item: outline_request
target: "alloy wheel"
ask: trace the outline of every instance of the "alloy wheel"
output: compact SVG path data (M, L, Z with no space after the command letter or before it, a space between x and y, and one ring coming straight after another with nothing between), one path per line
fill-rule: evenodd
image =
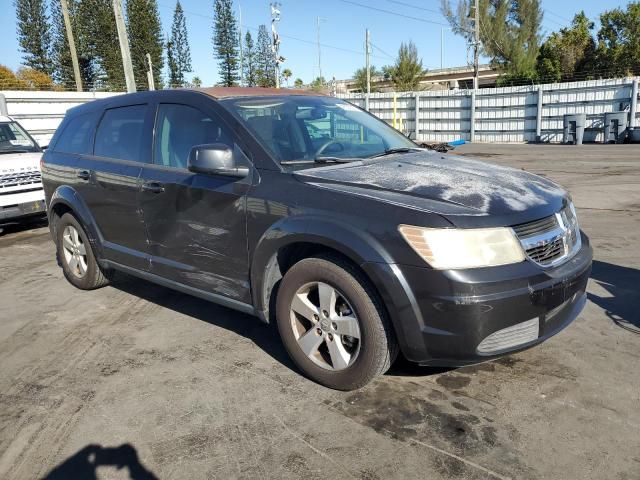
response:
M360 351L361 339L360 325L355 312L348 300L340 291L325 282L313 282L304 285L298 289L292 300L290 311L291 325L294 335L299 346L307 357L320 367L334 371L344 370L354 363Z
M62 248L65 260L72 274L80 279L85 276L87 271L87 261L86 248L78 231L73 225L68 225L64 228L62 237L63 243Z

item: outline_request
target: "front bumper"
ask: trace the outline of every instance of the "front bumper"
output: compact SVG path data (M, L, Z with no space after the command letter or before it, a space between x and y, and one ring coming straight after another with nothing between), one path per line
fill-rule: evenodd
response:
M15 204L12 205L0 206L0 222L4 223L21 219L21 218L46 213L46 207L43 199L38 199L27 202Z
M422 267L368 263L362 266L372 278L382 295L394 324L403 353L409 360L423 364L445 366L459 366L476 363L527 348L540 343L562 330L578 316L586 302L586 287L591 270L592 250L587 237L582 234L582 248L569 261L555 268L543 269L529 261L500 267L450 271L440 271Z

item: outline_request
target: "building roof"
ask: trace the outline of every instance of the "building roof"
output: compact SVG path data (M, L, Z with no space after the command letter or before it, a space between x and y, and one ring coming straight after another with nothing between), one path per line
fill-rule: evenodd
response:
M277 96L300 95L313 95L317 96L322 94L313 91L297 89L279 88L247 87L211 87L207 88L200 88L196 90L218 99L230 97Z

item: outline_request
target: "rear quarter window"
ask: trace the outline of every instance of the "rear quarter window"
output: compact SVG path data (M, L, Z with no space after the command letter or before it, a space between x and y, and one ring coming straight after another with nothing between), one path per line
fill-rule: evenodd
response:
M74 117L69 120L64 127L58 140L56 141L54 149L56 152L78 154L91 154L92 141L99 112L90 112L92 113L81 114Z
M147 108L145 104L132 106L120 107L106 110L97 129L94 150L95 156L134 161L142 161L143 130Z

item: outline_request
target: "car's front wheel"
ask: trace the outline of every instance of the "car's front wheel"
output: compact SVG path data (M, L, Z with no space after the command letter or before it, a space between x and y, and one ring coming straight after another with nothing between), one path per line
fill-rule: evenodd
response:
M65 213L56 224L56 243L58 260L68 281L78 288L87 290L99 288L109 283L108 279L96 259L87 236L79 221L70 213Z
M397 352L397 345L393 331L384 309L376 293L363 275L347 262L330 256L309 258L302 260L289 269L282 280L277 296L277 321L279 331L286 349L297 366L308 376L323 385L341 390L351 390L360 388L388 369Z

